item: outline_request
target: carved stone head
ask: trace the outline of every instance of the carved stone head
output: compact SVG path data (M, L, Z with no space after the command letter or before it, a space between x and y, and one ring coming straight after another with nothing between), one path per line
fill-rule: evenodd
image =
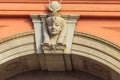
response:
M51 16L53 17L48 17L46 20L47 29L50 36L51 37L59 35L61 31L65 24L64 25L65 22L63 18L56 16Z

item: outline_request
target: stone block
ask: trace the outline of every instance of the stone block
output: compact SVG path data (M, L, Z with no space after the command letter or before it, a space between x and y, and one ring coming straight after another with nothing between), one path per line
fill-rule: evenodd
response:
M23 72L23 69L22 64L20 60L20 58L16 58L18 59L14 59L7 62L3 64L2 63L2 68L4 71L6 79L7 78L14 76Z
M86 61L85 65L84 70L90 73L100 77L106 80L109 80L110 78L109 70L103 65L102 64L98 64L97 62L90 60L86 60L85 63Z
M79 71L83 70L84 64L84 60L83 62L82 57L78 56L79 55L72 54L71 59L72 57L72 62L73 70L79 70Z
M35 54L31 54L33 55L28 55L21 57L21 60L24 72L25 71L36 70L40 70L40 66L38 58L39 57Z
M70 54L64 54L64 60L67 72L68 71L72 71L72 67L71 56Z
M46 61L45 54L40 53L42 54L37 54L39 58L39 62L40 64L41 70L47 70L47 66Z
M65 65L64 58L63 54L45 54L46 61L47 65L48 71L65 71Z

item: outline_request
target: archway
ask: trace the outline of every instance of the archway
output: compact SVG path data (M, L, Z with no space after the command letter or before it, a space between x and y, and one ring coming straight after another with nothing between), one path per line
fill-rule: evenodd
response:
M71 54L67 54L68 56L70 56L72 71L83 71L94 75L102 78L106 80L119 80L120 72L120 66L119 61L120 63L119 54L120 48L116 45L110 42L92 35L87 34L79 32L75 32ZM41 67L41 61L44 68L44 70L48 70L49 72L49 69L47 69L51 66L46 65L46 61L42 58L47 58L45 54L36 54L36 51L34 45L35 41L34 40L34 32L32 31L28 31L30 32L26 32L22 33L0 40L0 49L1 47L0 54L0 76L1 80L4 80L21 73L24 73L28 71L39 70L43 70ZM57 63L60 64L65 62L66 60L63 60L63 62L56 62L51 64L53 65ZM66 54L64 54L59 55L55 54L56 56L60 56L62 55L64 59L64 56L66 56ZM66 69L66 63L65 66L61 66L64 68L65 67Z

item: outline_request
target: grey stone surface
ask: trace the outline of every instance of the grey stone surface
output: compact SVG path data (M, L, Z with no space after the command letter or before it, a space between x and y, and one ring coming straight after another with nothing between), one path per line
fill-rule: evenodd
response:
M63 54L45 54L46 62L48 70L49 71L65 71L66 70L65 67L64 58Z
M42 53L41 45L43 37L42 36L42 22L43 24L42 20L40 20L38 15L30 15L31 19L32 19L33 25L35 32L35 36L36 50L37 53Z

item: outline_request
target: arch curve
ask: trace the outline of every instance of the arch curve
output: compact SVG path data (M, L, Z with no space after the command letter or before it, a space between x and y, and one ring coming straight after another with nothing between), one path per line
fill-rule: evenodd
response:
M120 47L113 43L98 37L88 34L80 32L76 32L75 35L73 42L72 53L76 53L77 55L77 52L79 56L80 55L79 52L83 52L84 54L88 54L84 57L87 57L87 55L90 55L100 59L104 61L101 61L102 64L103 62L106 66L107 65L113 69L117 71L119 74L120 72L120 66L119 68L120 64ZM116 67L116 69L115 69L112 67L113 66ZM112 66L110 66L109 66L109 62L110 63ZM95 59L96 61L99 59ZM104 62L105 60L105 63Z
M95 36L88 34L80 32L75 32L71 53L70 55L72 67L73 70L82 71L84 71L100 77L105 79L106 80L119 80L120 78L120 47L110 42ZM21 73L28 71L35 70L41 70L41 68L40 63L42 59L40 59L39 55L36 54L35 44L34 37L34 31L27 31L29 32L24 32L19 34L8 37L0 40L0 76L1 80L5 80L5 79L15 75ZM69 55L68 53L67 55ZM44 64L44 61L43 62Z

